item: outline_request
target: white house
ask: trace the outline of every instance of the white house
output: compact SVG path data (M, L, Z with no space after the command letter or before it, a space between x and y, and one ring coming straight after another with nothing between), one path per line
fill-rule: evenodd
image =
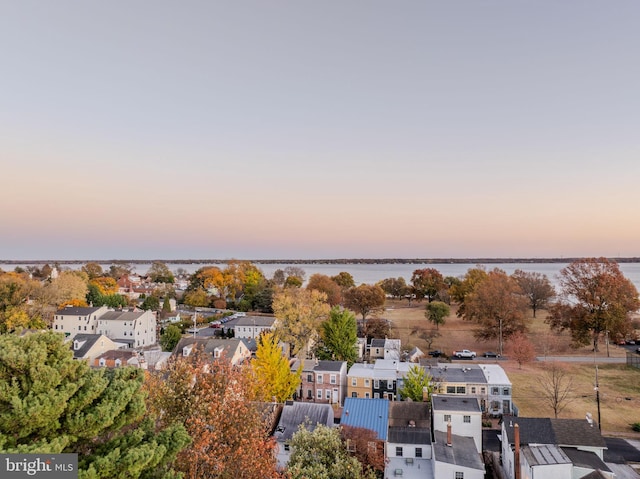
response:
M480 454L474 449L474 442L473 438L461 436L451 433L451 427L447 432L437 431L434 432L433 454L434 458L433 465L434 473L434 477L438 479L484 479L485 475L485 469Z
M97 334L97 324L98 318L105 314L108 310L107 306L99 307L73 307L69 306L56 311L54 316L53 327L53 331L64 333L66 337L70 336L72 337L79 333L86 334Z
M458 436L472 438L475 444L475 449L478 454L482 454L482 413L478 401L475 397L464 396L432 395L432 418L434 431L439 431L446 434L449 425L451 425L452 433Z
M113 310L105 313L97 319L97 332L120 342L124 342L135 348L150 346L156 344L156 315L151 311L130 311L124 310L114 311Z
M261 333L275 330L275 317L259 316L242 316L236 320L234 328L234 338L254 339L258 338Z
M431 424L429 404L424 402L395 401L389 403L389 422L386 446L386 460L385 477L400 476L404 479L433 479Z
M606 445L597 426L592 420L576 419L533 418L509 416L504 416L501 435L503 472L508 479L515 479L516 463L520 464L520 477L560 478L560 477L581 478L594 471L600 471L603 477L613 477L613 473L603 461ZM572 473L566 475L568 468ZM550 446L542 449L541 446Z

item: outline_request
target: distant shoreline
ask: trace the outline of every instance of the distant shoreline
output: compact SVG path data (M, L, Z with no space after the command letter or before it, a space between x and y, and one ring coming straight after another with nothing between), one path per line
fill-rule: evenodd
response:
M0 265L41 264L58 264L62 265L83 264L91 262L102 264L115 264L119 263L136 264L148 264L156 261L168 264L225 264L231 261L248 261L255 264L435 264L512 264L517 263L521 264L530 263L534 264L549 263L570 263L584 257L540 258L513 258L508 258L354 258L332 259L206 259L114 259L58 260L54 259L42 260L0 260ZM640 257L612 257L608 259L621 263L640 263Z

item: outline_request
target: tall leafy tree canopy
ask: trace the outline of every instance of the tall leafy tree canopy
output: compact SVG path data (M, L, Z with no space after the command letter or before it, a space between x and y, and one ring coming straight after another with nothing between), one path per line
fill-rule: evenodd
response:
M516 281L529 301L529 304L533 312L534 319L538 310L546 307L548 303L556 294L554 288L546 275L536 272L527 272L517 269L512 276Z
M321 340L316 352L318 359L346 361L349 368L358 360L357 339L357 325L355 317L349 310L344 310L337 306L334 306L329 313L329 318L321 324Z
M434 300L440 291L447 288L442 275L437 269L431 268L417 269L413 273L411 281L415 293L418 298L426 298L430 302Z
M598 351L599 337L608 331L615 335L623 335L630 323L630 313L638 310L640 306L637 289L621 272L617 263L606 258L588 258L575 261L560 272L561 299L549 308L549 317L547 321L554 330L569 329L575 346L592 344L595 351Z
M409 398L414 401L421 402L425 400L425 391L427 394L427 400L429 400L434 389L434 384L433 379L429 373L422 367L416 364L416 365L411 366L404 380L404 384L399 393L404 399Z
M70 347L59 333L47 332L22 336L8 335L0 336L0 451L6 453L79 453L79 478L148 477L161 477L165 468L190 440L181 424L157 431L152 420L145 420L145 396L142 390L144 371L135 368L91 369L85 361L74 361Z

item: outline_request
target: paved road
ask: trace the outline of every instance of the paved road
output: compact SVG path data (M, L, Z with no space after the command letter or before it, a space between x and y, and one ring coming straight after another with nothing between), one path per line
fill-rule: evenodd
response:
M613 357L599 356L594 358L594 356L541 356L536 358L537 361L562 362L585 362L608 363L626 363L626 358L622 357Z

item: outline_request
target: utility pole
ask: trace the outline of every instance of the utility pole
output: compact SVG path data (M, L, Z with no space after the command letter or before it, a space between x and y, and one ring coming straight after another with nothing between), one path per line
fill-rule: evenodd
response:
M598 427L601 433L601 420L600 399L599 393L598 374L598 367L596 364L595 369L595 382L596 400L597 404L598 422Z

